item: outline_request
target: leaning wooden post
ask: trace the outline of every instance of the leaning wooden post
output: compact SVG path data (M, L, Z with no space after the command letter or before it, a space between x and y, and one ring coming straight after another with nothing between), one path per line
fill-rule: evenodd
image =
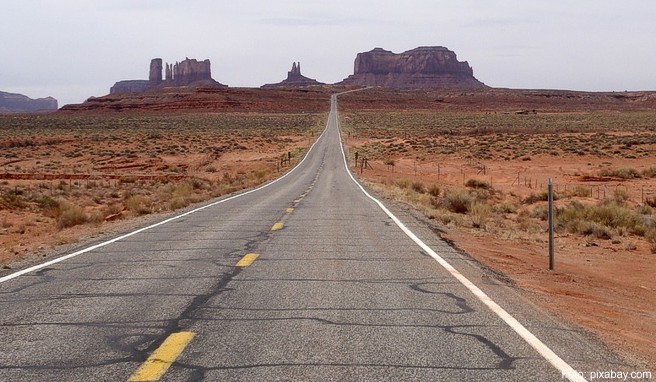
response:
M548 185L548 215L549 237L549 270L554 270L554 216L553 199L554 201L553 192L553 183L551 178L549 178Z

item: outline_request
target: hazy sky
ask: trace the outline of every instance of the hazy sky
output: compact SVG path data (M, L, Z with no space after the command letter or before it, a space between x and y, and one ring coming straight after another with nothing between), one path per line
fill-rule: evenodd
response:
M646 0L457 0L364 0L175 0L1 0L0 90L25 94L33 98L52 96L58 99L60 105L83 102L87 97L106 95L114 82L124 79L147 79L150 59L159 56L166 62L182 61L185 57L211 60L213 79L233 87L255 87L284 79L293 61L301 61L304 75L328 83L337 82L352 74L355 54L379 47L399 53L420 46L444 46L456 52L459 60L469 62L479 80L493 87L570 89L597 91L656 90L656 1Z

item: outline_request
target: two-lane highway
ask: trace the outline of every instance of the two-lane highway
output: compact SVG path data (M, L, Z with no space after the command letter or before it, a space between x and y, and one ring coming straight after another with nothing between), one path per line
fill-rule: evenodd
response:
M0 278L0 381L109 381L146 380L269 381L274 380L331 381L390 380L427 381L445 380L562 381L564 371L618 368L618 361L582 334L547 318L503 285L487 281L486 274L412 218L398 219L365 193L348 172L339 137L336 96L332 99L327 128L300 165L284 177L268 185L236 197L220 200L178 218L171 219L18 276Z

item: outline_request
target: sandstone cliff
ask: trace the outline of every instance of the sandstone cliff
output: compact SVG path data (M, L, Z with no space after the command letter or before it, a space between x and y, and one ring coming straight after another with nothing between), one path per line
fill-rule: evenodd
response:
M224 87L226 86L212 79L210 63L209 59L201 61L187 58L181 62L177 62L173 64L166 63L166 78L162 79L163 63L161 58L156 58L151 60L148 80L125 80L116 82L110 89L110 94L123 93L139 92L166 87L182 87L186 86L193 87L203 86L216 87Z
M340 85L378 86L390 88L409 89L454 88L487 88L484 84L476 79L473 75L473 70L466 61L462 62L458 61L455 53L444 47L421 47L398 54L378 48L368 52L358 54L355 60L354 74L342 81Z
M115 83L110 89L110 94L123 93L139 92L143 92L153 87L152 83L148 80L123 80Z
M214 81L211 77L210 61L207 59L203 61L198 61L195 59L186 58L186 60L172 64L167 63L166 74L166 78L165 82L174 86L185 86L202 81Z
M29 112L42 111L57 110L58 106L57 100L51 97L35 99L32 99L26 96L19 94L3 92L0 91L0 112Z
M301 74L301 69L300 62L294 62L290 71L289 71L286 79L278 83L270 84L263 85L262 88L290 87L303 87L319 85L323 85L325 84L313 79L306 77Z

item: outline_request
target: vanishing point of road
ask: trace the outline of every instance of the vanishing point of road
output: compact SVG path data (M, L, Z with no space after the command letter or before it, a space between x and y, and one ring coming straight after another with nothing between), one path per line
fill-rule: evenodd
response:
M341 144L337 114L337 97L333 95L327 127L302 162L284 176L257 189L215 201L144 228L96 244L47 263L0 277L0 380L5 381L421 381L545 381L580 380L576 372L620 368L622 364L594 339L541 311L467 257L450 247L409 211L393 204L386 207L367 193L350 174Z

